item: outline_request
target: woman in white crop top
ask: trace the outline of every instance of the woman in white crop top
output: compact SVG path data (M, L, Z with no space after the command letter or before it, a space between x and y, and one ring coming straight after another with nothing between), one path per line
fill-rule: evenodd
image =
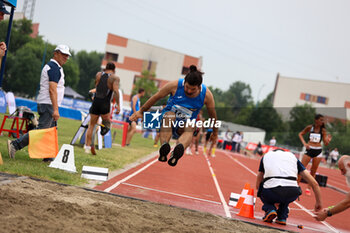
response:
M312 164L310 172L313 177L315 177L316 172L320 163L322 159L322 147L321 142L323 141L324 145L327 146L331 140L331 135L327 133L326 129L324 125L324 116L320 114L316 114L313 125L308 125L299 133L299 137L306 149L306 152L302 158L301 162L306 168L312 158ZM306 143L303 136L308 133L308 142ZM305 191L306 195L311 195L309 187Z

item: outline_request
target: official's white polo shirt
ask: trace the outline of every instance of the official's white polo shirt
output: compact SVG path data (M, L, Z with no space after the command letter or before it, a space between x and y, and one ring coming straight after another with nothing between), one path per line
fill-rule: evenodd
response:
M56 60L52 59L44 66L44 67L41 74L40 85L40 90L37 99L37 103L42 104L52 104L49 92L49 82L53 81L57 83L57 102L58 106L60 106L62 102L64 95L64 84L65 84L63 68L58 64Z
M297 179L298 173L306 169L301 163L295 156L294 153L278 150L276 151L271 151L265 154L261 161L260 166L258 170L264 173L264 179L270 177L294 177ZM291 180L280 178L272 178L267 180L266 180L263 186L265 188L273 188L279 186L286 186L299 187L296 180Z

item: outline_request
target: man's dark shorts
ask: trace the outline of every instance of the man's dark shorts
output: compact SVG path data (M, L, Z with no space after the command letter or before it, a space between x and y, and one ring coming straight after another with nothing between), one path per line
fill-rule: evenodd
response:
M110 112L110 101L105 99L101 99L95 98L89 111L90 114L101 115L102 115L106 114Z

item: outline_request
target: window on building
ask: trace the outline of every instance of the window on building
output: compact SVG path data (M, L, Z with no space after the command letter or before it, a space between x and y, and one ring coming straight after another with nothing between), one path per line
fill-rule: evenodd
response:
M305 99L306 101L310 101L311 95L309 94L305 94Z
M327 98L326 97L318 96L317 99L317 103L319 103L326 104L326 100Z
M114 53L106 52L105 56L105 60L117 62L118 61L118 57L119 55Z

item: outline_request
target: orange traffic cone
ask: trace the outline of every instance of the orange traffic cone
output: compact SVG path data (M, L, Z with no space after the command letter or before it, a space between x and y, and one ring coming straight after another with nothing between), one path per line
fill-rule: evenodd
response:
M235 207L236 208L240 209L242 207L244 200L245 199L250 188L250 184L248 183L246 183L242 191L239 199Z
M255 219L254 214L254 189L250 189L248 192L247 196L244 201L242 207L237 215L244 217Z

